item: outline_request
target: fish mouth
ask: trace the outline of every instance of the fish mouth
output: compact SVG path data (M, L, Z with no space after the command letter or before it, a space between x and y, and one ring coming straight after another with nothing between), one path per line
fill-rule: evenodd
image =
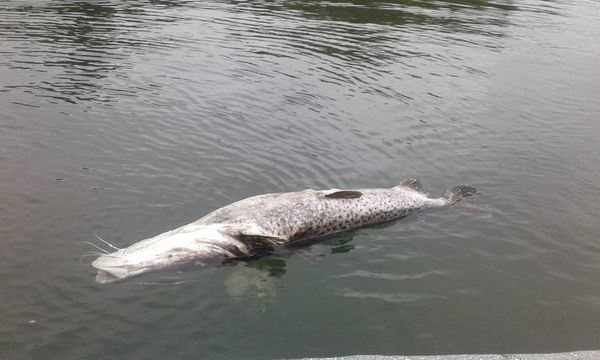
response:
M91 266L97 270L96 281L101 284L114 282L131 276L128 264L126 260L117 256L110 254L106 255L102 255L92 262Z
M105 284L112 283L123 279L121 278L120 278L107 271L99 269L97 271L96 277L95 279L97 283L101 284Z

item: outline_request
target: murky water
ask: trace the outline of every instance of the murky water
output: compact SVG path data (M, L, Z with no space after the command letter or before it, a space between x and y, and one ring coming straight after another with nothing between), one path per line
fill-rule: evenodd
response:
M5 1L0 4L0 359L193 359L272 358L370 353L420 354L559 351L600 348L600 22L598 1L332 1L279 1ZM213 209L253 194L311 188L393 186L406 177L419 177L433 195L461 182L476 185L481 195L450 209L407 218L390 225L362 230L327 243L250 262L188 272L158 274L108 286L95 284L83 241L94 241L93 231L121 246L192 221Z

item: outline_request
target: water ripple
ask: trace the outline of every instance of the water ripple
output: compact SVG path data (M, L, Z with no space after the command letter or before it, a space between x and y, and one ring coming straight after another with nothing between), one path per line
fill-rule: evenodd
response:
M0 354L13 358L146 358L151 357L194 358L278 358L363 353L535 352L595 346L598 331L599 265L598 133L598 3L588 0L578 3L537 1L230 1L27 1L0 2L0 80L0 259ZM475 185L480 195L450 209L415 215L383 227L364 229L320 245L320 261L302 261L301 251L242 264L262 274L255 283L234 266L171 276L185 281L173 286L139 285L147 278L103 288L92 282L92 270L80 258L95 229L120 247L194 220L216 208L253 194L314 188L391 186L408 176L421 178L432 197L461 182ZM244 291L250 283L270 291Z
M425 272L416 274L400 274L378 273L374 273L369 271L361 270L356 270L349 273L340 275L337 277L342 278L351 277L368 278L372 278L382 280L391 280L395 281L412 280L416 280L421 279L425 277L432 276L446 276L450 275L444 271L436 270L429 270Z

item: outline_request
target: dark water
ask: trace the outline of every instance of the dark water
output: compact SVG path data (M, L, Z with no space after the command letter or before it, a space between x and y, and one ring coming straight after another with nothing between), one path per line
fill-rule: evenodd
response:
M600 348L600 4L596 1L348 1L279 1L7 1L0 3L0 359L192 359L271 358L375 353L418 354L561 351ZM369 229L320 245L251 262L178 274L159 274L107 286L95 285L84 241L94 241L93 231L121 246L192 221L211 210L252 194L313 188L393 186L406 176L419 177L432 195L458 183L474 184L481 195L451 209L408 218L388 226Z

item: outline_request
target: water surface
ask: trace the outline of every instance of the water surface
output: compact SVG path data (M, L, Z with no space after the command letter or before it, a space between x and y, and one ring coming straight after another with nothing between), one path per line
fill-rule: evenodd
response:
M516 353L598 349L600 328L600 157L600 65L600 4L595 1L293 1L4 1L0 10L0 359L168 358L173 359L275 358L373 353L382 354ZM476 185L481 194L453 208L406 218L388 226L366 229L316 246L255 261L182 273L165 273L106 286L94 283L86 241L95 241L94 231L120 247L192 221L214 209L250 195L310 188L391 187L406 177L419 177L432 195L462 182Z

